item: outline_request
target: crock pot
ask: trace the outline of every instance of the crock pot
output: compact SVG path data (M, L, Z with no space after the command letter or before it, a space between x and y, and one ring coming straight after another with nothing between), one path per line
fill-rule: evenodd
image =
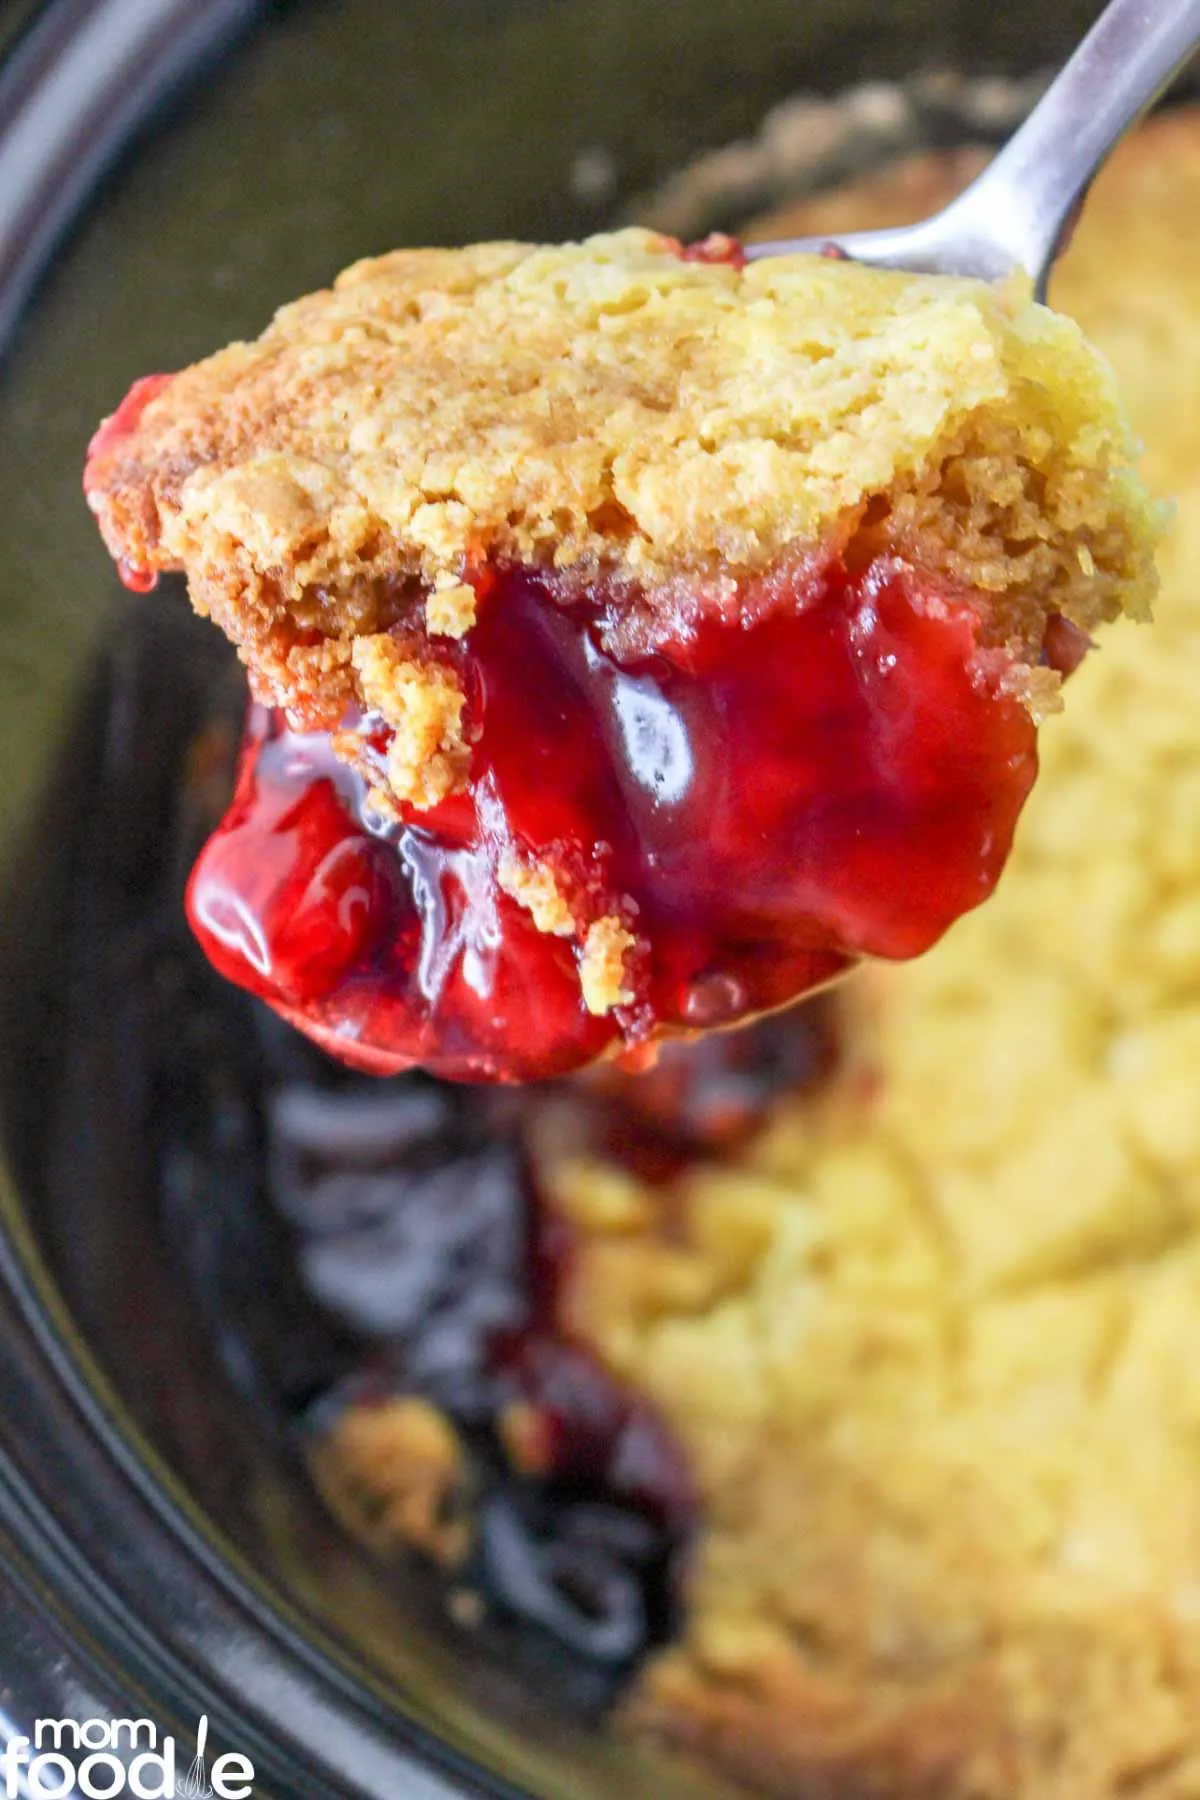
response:
M273 305L322 281L351 258L399 243L510 235L560 237L600 227L696 150L744 135L786 93L935 67L1032 69L1062 55L1096 10L1095 2L981 8L956 0L277 0L58 0L33 11L11 1L0 28L0 722L0 1729L18 1767L39 1720L52 1720L76 1760L45 1765L31 1792L68 1791L89 1751L112 1745L114 1721L143 1722L133 1753L172 1738L182 1786L203 1718L210 1772L222 1755L249 1761L257 1795L542 1796L547 1800L683 1800L717 1793L708 1777L552 1702L526 1672L448 1637L420 1577L382 1587L285 1466L195 1320L138 1169L137 1009L96 1020L86 947L106 926L91 872L137 887L141 850L131 819L161 809L200 679L221 654L168 594L154 623L119 589L79 494L79 469L89 432L137 374L175 366L260 325ZM123 770L117 811L96 802L99 766ZM115 1765L99 1763L93 1791L118 1791Z

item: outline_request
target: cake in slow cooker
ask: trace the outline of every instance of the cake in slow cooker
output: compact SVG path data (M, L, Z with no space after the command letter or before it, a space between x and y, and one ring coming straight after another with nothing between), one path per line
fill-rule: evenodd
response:
M862 970L825 1002L838 1052L812 1084L663 1170L543 1130L537 1166L544 1202L568 1224L573 1247L556 1300L560 1328L642 1397L685 1456L698 1507L679 1639L651 1656L626 1692L617 1727L662 1736L765 1794L901 1800L1190 1800L1200 1792L1200 1300L1200 544L1200 255L1182 223L1200 213L1200 114L1163 115L1126 143L1097 182L1054 292L1113 361L1147 448L1146 475L1179 505L1161 554L1163 587L1152 632L1118 625L1072 679L1069 708L1042 733L1043 770L998 894L916 964ZM436 1422L410 1413L388 1452L387 1416L363 1401L328 1422L313 1453L345 1519L371 1511L373 1549L414 1539L412 1490L433 1481L446 1453ZM768 228L807 231L896 223L949 196L944 164L936 156L805 205ZM626 1101L627 1144L640 1113Z
M284 308L260 339L137 386L92 442L85 485L110 548L135 586L183 568L195 603L238 643L258 701L230 814L197 860L188 902L194 927L215 965L353 1065L381 1074L413 1066L464 1079L529 1080L771 1012L863 959L917 956L993 889L1036 770L1036 727L1097 624L1148 614L1160 513L1139 483L1111 372L1073 323L1033 303L1018 280L1002 285L880 271L817 255L746 262L729 238L695 246L633 228L576 245L405 251L354 266L330 289Z

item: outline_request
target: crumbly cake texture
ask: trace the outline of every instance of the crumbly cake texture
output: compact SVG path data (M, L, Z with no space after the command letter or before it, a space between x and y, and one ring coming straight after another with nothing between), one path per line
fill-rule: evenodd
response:
M1179 502L1161 557L1163 584L1153 633L1118 628L1072 679L1069 707L1042 732L1043 771L998 893L917 964L866 971L846 989L847 1069L819 1106L788 1110L738 1165L700 1169L664 1198L604 1164L561 1167L557 1203L581 1225L570 1322L650 1397L685 1444L702 1490L704 1525L683 1641L652 1664L627 1704L626 1724L662 1733L766 1792L896 1800L1193 1800L1200 1791L1200 726L1194 676L1200 657L1200 354L1200 256L1178 223L1200 209L1200 114L1190 109L1158 118L1121 149L1094 189L1054 293L1112 358L1148 447L1147 477ZM795 231L901 222L891 175L788 216Z
M308 1445L309 1472L327 1505L355 1536L383 1554L399 1540L419 1550L445 1569L459 1566L471 1550L474 1534L470 1503L469 1460L450 1420L428 1402L415 1396L399 1396L374 1405L351 1407L340 1414L332 1429Z
M471 756L463 734L464 692L454 673L435 664L425 664L405 652L404 646L385 633L356 639L351 646L353 666L365 707L381 716L394 732L387 759L387 784L392 796L421 810L434 805L463 786ZM353 734L346 734L351 741L348 759L353 760Z
M954 591L974 594L984 645L1010 646L1024 665L1037 665L1048 614L1060 611L1085 631L1123 611L1146 614L1159 518L1130 469L1133 452L1110 371L1071 322L1032 303L1018 287L874 271L823 257L788 257L746 266L684 258L675 239L632 229L553 249L510 243L399 252L350 267L330 289L283 308L257 342L236 344L165 382L125 428L102 430L89 465L88 492L108 545L128 571L186 570L193 602L237 643L258 695L312 726L335 729L348 709L376 706L379 666L397 629L435 647L432 668L419 655L389 691L405 740L391 773L396 799L420 808L465 779L471 757L435 646L469 634L489 563L532 563L585 585L601 571L618 602L611 640L650 646L694 606L736 617L746 580L785 560L898 555ZM1051 704L1052 673L1025 681L1035 706Z

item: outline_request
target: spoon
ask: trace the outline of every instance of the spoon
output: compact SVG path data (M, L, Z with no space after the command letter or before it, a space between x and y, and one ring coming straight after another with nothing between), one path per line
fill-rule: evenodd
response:
M866 264L918 272L952 274L997 280L1021 266L1033 280L1036 297L1044 299L1051 267L1064 244L1078 203L1111 149L1181 69L1200 42L1200 0L1112 0L1022 126L980 176L944 210L914 225L828 237L781 240L746 245L746 258L837 249Z

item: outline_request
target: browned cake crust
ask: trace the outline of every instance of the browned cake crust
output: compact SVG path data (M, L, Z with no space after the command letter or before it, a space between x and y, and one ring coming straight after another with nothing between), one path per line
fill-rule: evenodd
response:
M613 647L647 646L699 606L736 617L747 579L779 565L894 554L976 600L984 644L1009 646L1025 664L1037 665L1049 613L1061 612L1082 628L1149 606L1157 516L1130 470L1132 451L1109 371L1072 324L1031 303L1019 288L869 270L819 257L781 258L749 266L683 259L675 240L631 229L559 248L497 243L457 251L407 250L351 267L332 288L284 308L257 342L232 347L171 379L126 428L102 431L89 468L88 493L111 551L133 570L186 569L193 601L238 643L258 694L317 726L336 727L348 707L380 710L401 736L390 777L396 799L431 805L465 779L470 759L450 678L385 635L398 624L421 640L470 632L482 568L511 560L554 569L569 586L603 573L618 613L609 626ZM1043 708L1054 678L1045 670L1026 687Z

